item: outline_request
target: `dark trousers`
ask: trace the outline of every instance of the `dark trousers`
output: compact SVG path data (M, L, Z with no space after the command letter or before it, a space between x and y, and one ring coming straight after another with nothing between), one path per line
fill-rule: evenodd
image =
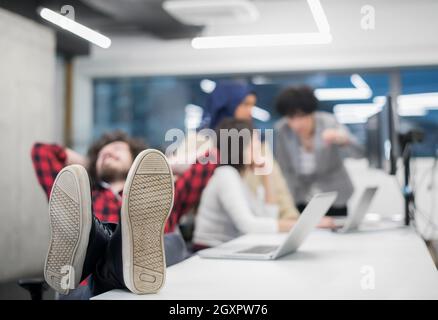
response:
M104 246L95 247L95 243L89 243L88 247L82 275L83 279L88 278L88 286L82 286L72 291L66 296L61 296L60 299L65 300L86 300L93 296L115 289L127 289L124 283L123 274L122 247L121 225L107 225L110 230L114 230ZM164 243L166 266L170 266L179 262L185 259L189 256L184 240L178 233L164 234ZM90 239L90 241L96 241L96 238ZM100 244L102 239L99 239Z

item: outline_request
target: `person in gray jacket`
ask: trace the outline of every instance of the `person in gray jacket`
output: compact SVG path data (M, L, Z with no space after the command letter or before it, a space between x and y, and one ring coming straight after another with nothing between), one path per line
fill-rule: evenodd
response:
M318 101L310 87L300 87L298 88L289 88L280 93L277 99L276 106L278 113L283 117L275 124L275 132L274 149L276 158L282 170L290 190L296 200L298 209L302 210L314 194L319 192L338 191L338 197L328 214L334 216L347 215L347 202L353 192L353 186L342 159L347 156L354 157L362 157L364 152L363 148L349 131L347 127L339 123L331 113L317 111Z

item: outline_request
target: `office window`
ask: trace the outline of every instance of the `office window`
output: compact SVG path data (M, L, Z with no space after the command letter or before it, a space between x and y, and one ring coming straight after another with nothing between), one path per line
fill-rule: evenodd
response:
M391 84L390 71L376 71L354 72L325 72L282 74L263 74L216 76L168 76L125 78L103 78L94 80L94 138L105 132L116 129L121 129L134 136L142 138L152 147L163 149L170 143L164 140L166 131L171 128L187 129L198 126L208 93L214 87L214 83L223 79L242 79L252 84L257 95L257 106L269 113L270 118L255 119L255 126L259 128L272 128L279 117L275 109L275 97L285 88L289 86L307 85L314 88L322 89L345 88L354 89L356 85L368 87L371 91L369 97L365 99L343 97L343 99L320 101L319 109L330 112L336 111L335 115L355 134L362 143L366 142L365 118L358 116L367 109L371 108L377 97L389 95ZM433 156L437 147L437 138L438 111L431 108L426 114L411 116L404 114L401 118L402 127L416 126L424 129L427 138L422 144L415 147L414 152L416 156ZM400 71L401 83L400 93L406 94L438 91L438 69L408 69ZM359 78L354 78L355 73Z
M107 131L121 129L133 136L141 138L147 142L151 147L162 148L166 131L170 128L177 128L184 129L185 107L190 104L198 105L205 99L205 95L199 88L198 81L169 77L154 77L151 78L95 79L94 84L94 126L93 135L96 137Z

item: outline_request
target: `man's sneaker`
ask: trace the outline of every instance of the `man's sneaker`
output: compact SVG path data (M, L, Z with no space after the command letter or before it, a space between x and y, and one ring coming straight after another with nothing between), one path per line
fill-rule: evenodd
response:
M62 294L68 294L70 289L76 288L80 281L88 243L92 220L90 184L87 172L81 165L72 165L64 168L57 176L52 189L49 203L50 241L44 269L44 274L46 282L54 289Z
M166 267L164 251L163 233L165 222L173 206L173 196L174 190L172 173L166 157L159 150L148 149L138 155L130 169L123 191L123 200L121 216L122 236L123 275L126 287L131 291L137 294L155 293L164 285Z

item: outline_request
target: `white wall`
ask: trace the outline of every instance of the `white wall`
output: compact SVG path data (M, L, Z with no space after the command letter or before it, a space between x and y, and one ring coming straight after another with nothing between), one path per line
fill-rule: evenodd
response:
M66 62L64 58L60 56L56 56L55 72L55 76L54 109L55 114L54 115L55 120L53 124L54 136L54 142L62 144L65 140L65 133L64 131L65 123L66 95L66 77L65 66Z
M55 119L54 105L55 41L53 32L38 24L0 9L0 104L1 108L0 117L0 166L2 170L0 182L0 216L2 220L0 224L0 281L28 275L42 275L42 269L48 241L48 226L47 201L37 182L30 158L31 144L37 140L51 141L55 140L53 126Z

